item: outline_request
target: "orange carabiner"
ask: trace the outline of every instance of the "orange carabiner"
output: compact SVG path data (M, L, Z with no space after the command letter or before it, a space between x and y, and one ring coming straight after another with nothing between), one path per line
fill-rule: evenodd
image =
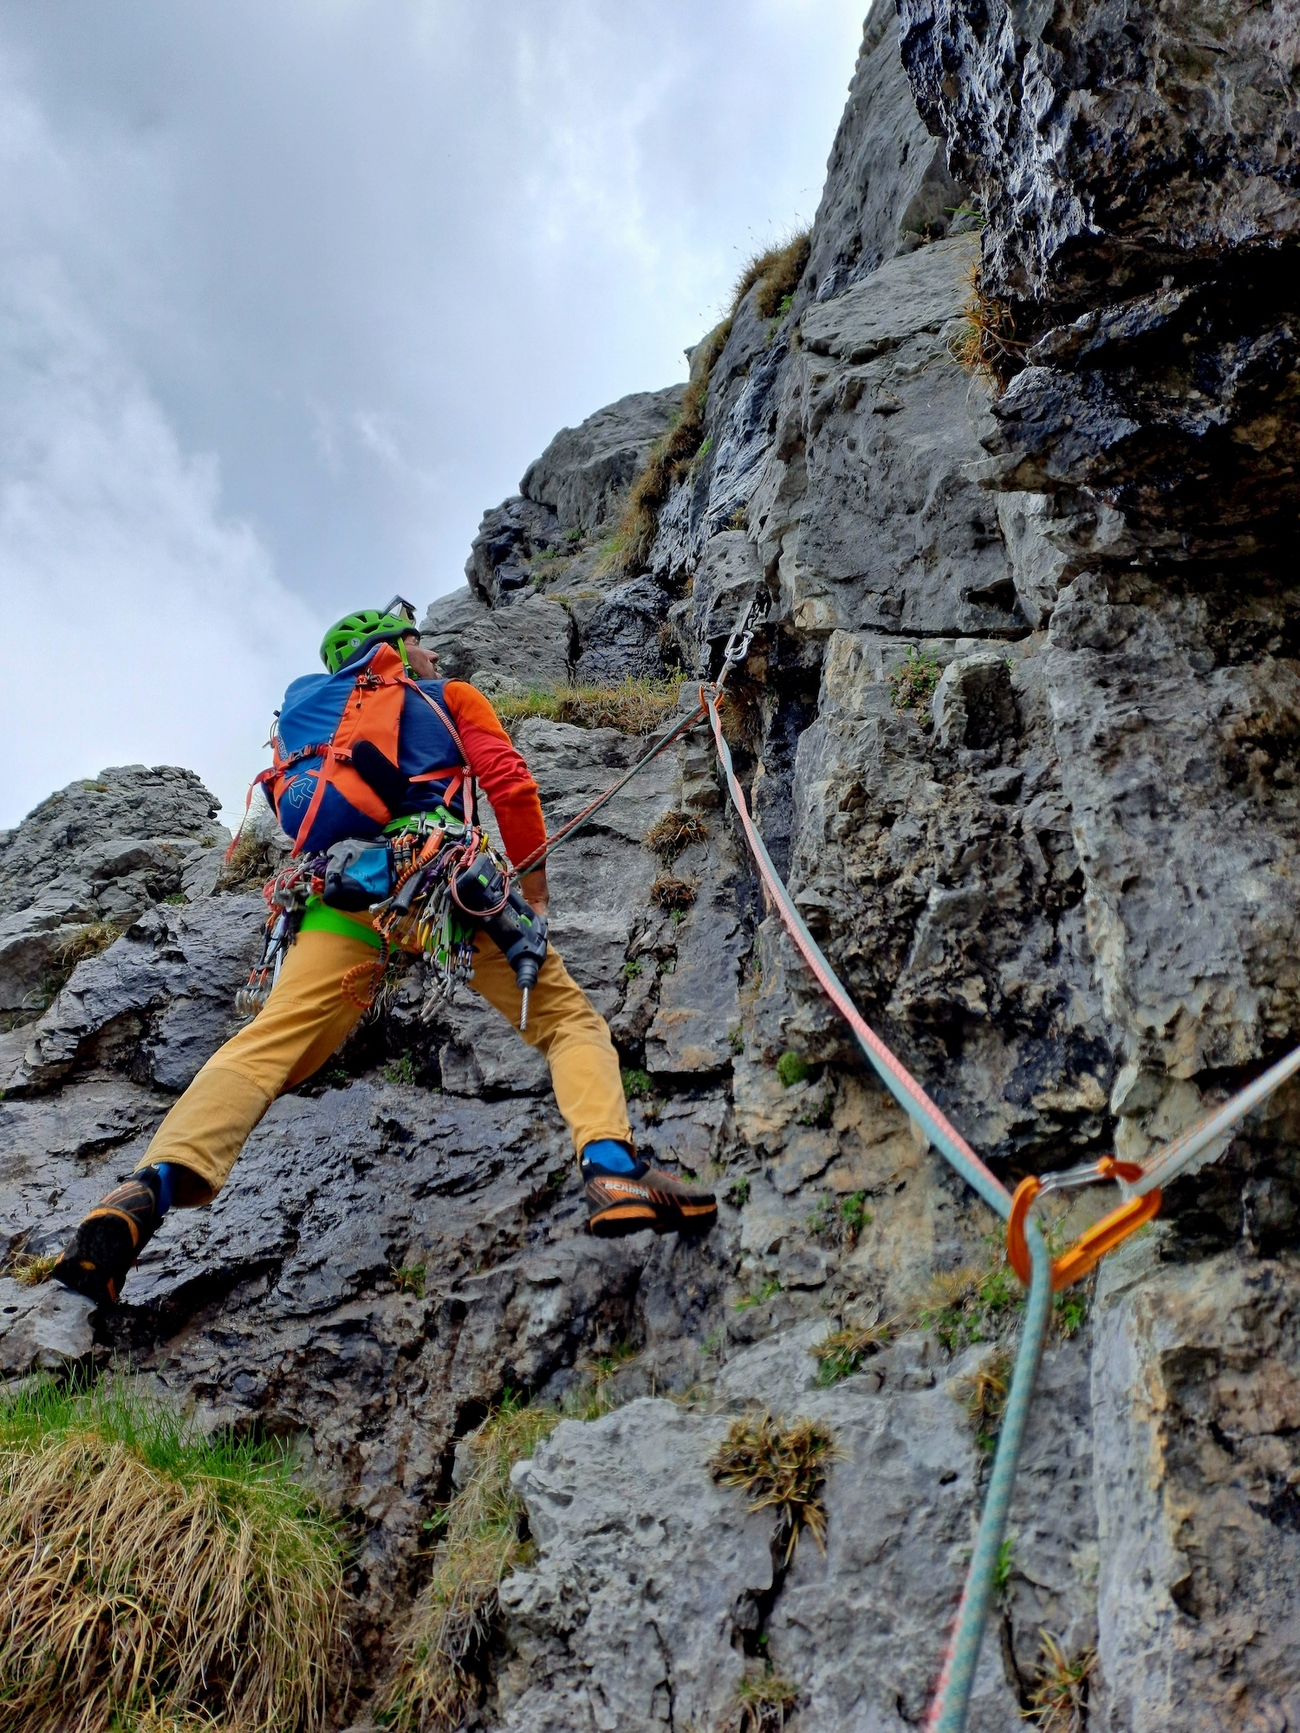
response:
M1158 1188L1146 1194L1126 1200L1081 1235L1075 1244L1054 1261L1052 1269L1052 1290L1057 1293L1089 1273L1103 1257L1158 1214L1163 1198ZM1028 1176L1016 1187L1007 1226L1007 1259L1019 1279L1028 1287L1031 1277L1031 1263L1025 1236L1025 1226L1030 1208L1044 1187L1038 1176ZM1107 1156L1097 1163L1098 1176L1119 1178L1131 1183L1142 1176L1142 1167Z

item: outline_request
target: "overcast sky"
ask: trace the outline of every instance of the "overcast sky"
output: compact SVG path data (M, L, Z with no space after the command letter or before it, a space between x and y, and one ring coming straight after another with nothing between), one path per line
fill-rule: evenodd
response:
M0 587L9 642L0 718L10 748L0 780L0 826L11 825L54 788L116 762L179 763L197 769L230 810L261 763L269 716L289 678L313 667L322 630L343 611L403 592L422 605L458 584L480 514L509 493L555 431L621 395L684 378L682 351L716 319L745 258L814 213L860 36L863 0L62 0L0 0Z

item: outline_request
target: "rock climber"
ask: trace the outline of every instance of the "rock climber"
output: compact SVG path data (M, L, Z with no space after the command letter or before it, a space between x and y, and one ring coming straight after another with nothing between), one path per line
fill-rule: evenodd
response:
M345 912L312 894L263 1008L209 1059L163 1120L133 1175L108 1193L78 1226L53 1271L55 1279L102 1304L118 1304L125 1277L171 1208L209 1204L225 1183L248 1136L281 1091L304 1082L328 1060L363 1014L365 1003L342 986L385 954L368 912ZM502 847L509 859L526 862L546 837L536 782L486 697L465 681L439 679L437 657L421 647L411 608L398 599L385 610L369 609L347 616L327 633L320 649L327 673L293 683L285 704L345 671L371 665L385 643L400 653L395 731L404 792L383 835L436 812L444 824L464 817L464 783L447 767L454 763L478 778L496 817ZM570 1132L585 1188L589 1232L604 1237L641 1231L703 1231L717 1218L713 1194L686 1186L638 1157L628 1120L618 1058L606 1025L549 946L532 992L525 1040L542 1052L549 1065L556 1102ZM523 996L505 956L480 929L473 937L472 986L516 1026ZM527 905L545 917L549 892L544 863L518 881Z

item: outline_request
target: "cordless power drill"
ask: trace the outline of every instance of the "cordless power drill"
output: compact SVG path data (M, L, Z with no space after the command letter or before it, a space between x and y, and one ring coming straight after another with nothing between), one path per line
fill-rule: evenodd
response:
M489 855L483 852L455 878L456 899L462 908L476 919L513 967L522 996L519 1030L526 1030L530 994L547 953L547 920L528 903L512 880L507 897L504 875Z

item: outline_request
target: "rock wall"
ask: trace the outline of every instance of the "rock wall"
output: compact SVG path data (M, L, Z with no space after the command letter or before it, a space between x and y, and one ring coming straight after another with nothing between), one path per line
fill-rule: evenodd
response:
M648 559L621 565L615 531L627 487L682 405L682 385L628 397L559 434L475 539L464 589L433 604L422 630L448 671L498 693L682 673L687 707L749 596L767 605L730 709L736 759L769 848L857 1002L1008 1182L1114 1149L1137 1160L1300 1036L1295 859L1300 692L1295 571L1296 9L1047 1L1033 8L903 0L871 9L799 290L773 320L748 292L708 373L704 441L662 508ZM579 1183L539 1060L474 996L435 1006L416 963L333 1063L275 1104L213 1207L168 1221L113 1314L0 1277L0 1356L7 1371L122 1355L209 1420L293 1437L316 1484L356 1525L357 1727L428 1561L422 1526L451 1491L456 1444L507 1388L556 1401L618 1349L603 1419L566 1421L515 1476L537 1553L505 1586L477 1723L524 1731L734 1726L741 1682L772 1669L792 1683L794 1733L901 1730L923 1721L989 1465L971 1393L996 1378L1019 1314L986 1240L996 1228L863 1069L764 905L699 734L627 789L553 865L555 940L621 1047L641 1147L720 1192L720 1224L702 1244L585 1238ZM1247 1124L1220 1162L1172 1187L1162 1219L1057 1319L1010 1523L1011 1543L970 1724L1001 1733L1042 1702L1045 1630L1088 1679L1074 1724L1115 1733L1300 1727L1296 1616L1298 1099L1288 1091ZM169 1102L226 1033L260 920L250 889L218 891L212 803L187 772L130 768L64 790L3 839L0 1236L9 1253L50 1249L108 1181L130 1168ZM825 1554L807 1534L786 1561L769 1517L711 1480L706 1458L734 1414L755 1404L829 1425L842 1453L827 1472ZM555 826L636 759L633 737L533 717L516 728ZM651 826L669 810L696 814L705 832L672 866L697 892L675 917L652 903ZM109 922L125 930L55 991L64 941ZM868 1344L837 1382L816 1350L844 1327ZM1106 1205L1084 1193L1058 1227L1072 1234Z

